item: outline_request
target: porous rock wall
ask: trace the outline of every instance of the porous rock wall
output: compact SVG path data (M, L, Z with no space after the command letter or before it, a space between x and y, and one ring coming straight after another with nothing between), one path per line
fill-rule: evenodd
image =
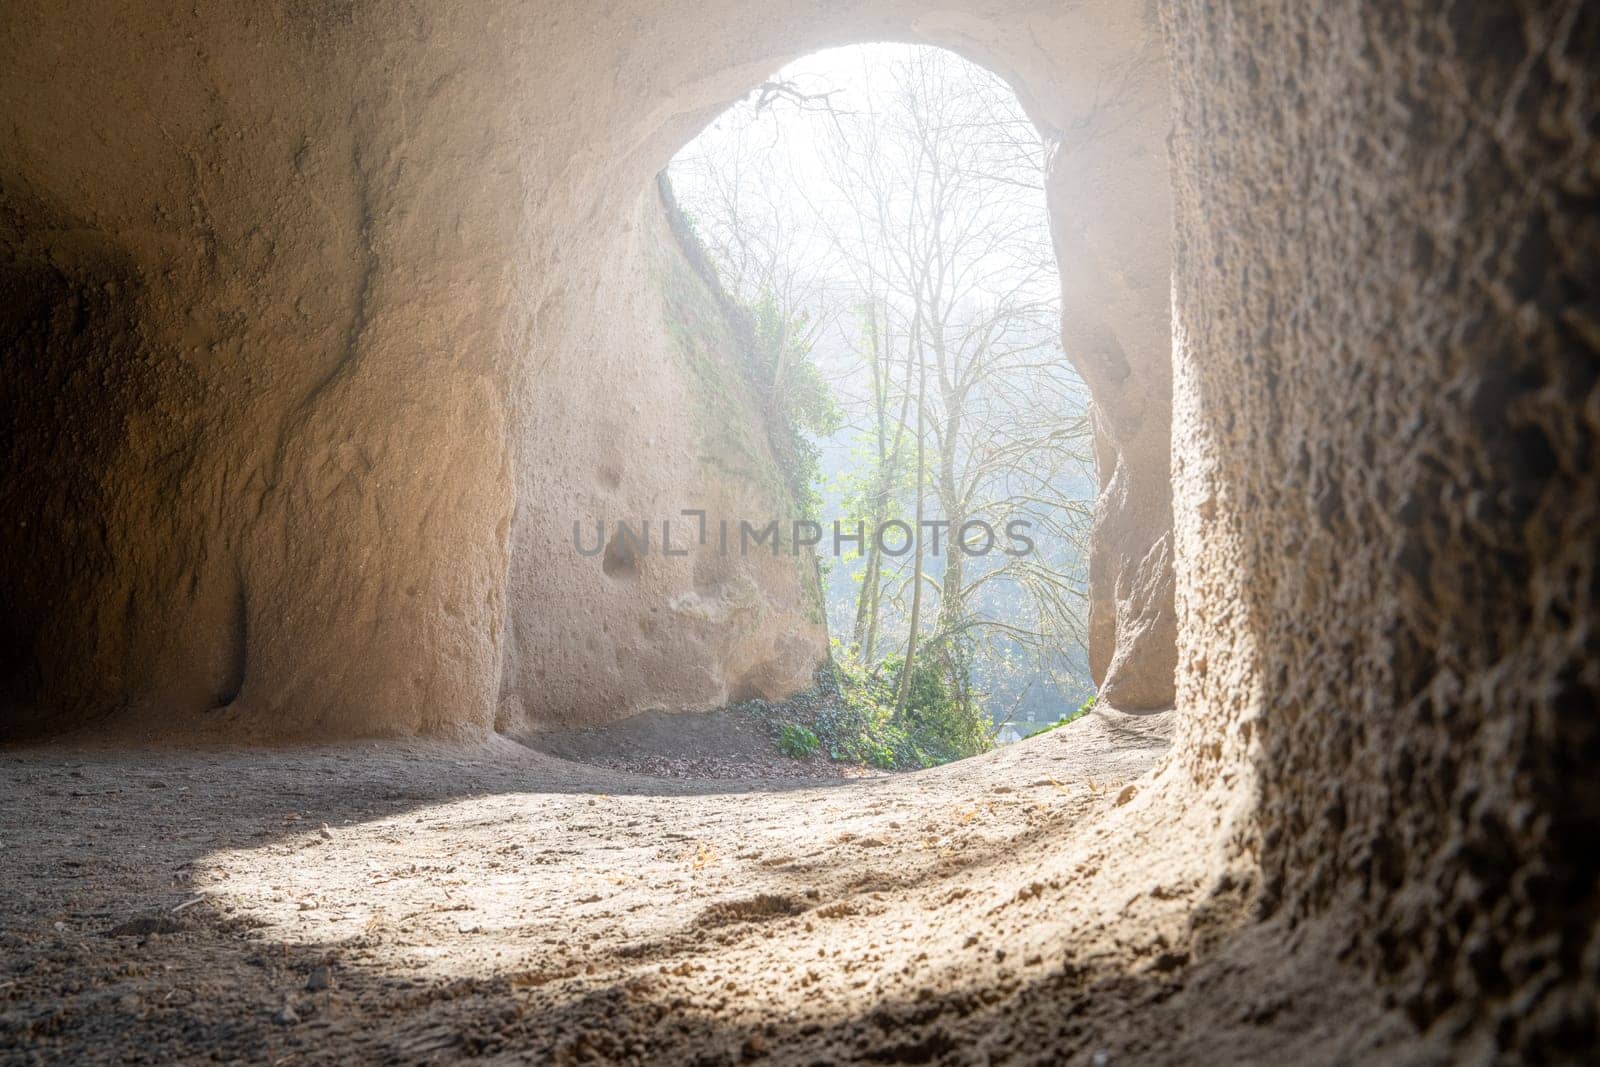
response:
M1600 946L1595 930L1596 580L1595 47L1593 4L1317 4L991 0L662 4L22 3L0 24L0 239L3 243L6 732L89 722L210 729L225 736L447 732L604 718L659 701L706 702L784 673L803 657L778 636L807 637L798 571L750 575L778 616L745 639L728 629L650 661L649 608L688 592L713 605L733 578L683 569L631 578L566 559L573 511L676 509L687 486L747 507L744 488L714 489L673 406L694 392L664 319L672 255L651 179L718 108L797 54L850 40L913 39L954 47L1012 79L1034 117L1060 137L1049 188L1064 282L1066 347L1094 391L1102 432L1092 643L1112 702L1158 704L1176 667L1181 727L1164 797L1226 812L1209 847L1252 870L1263 916L1342 930L1343 955L1385 982L1412 1017L1539 1051L1591 1035Z
M736 386L732 410L698 411L697 366L667 332L671 245L651 181L653 162L607 134L655 91L641 81L614 100L586 85L624 60L585 44L598 29L586 9L510 4L493 11L356 4L39 4L8 5L0 41L3 388L3 734L27 736L86 725L141 736L295 737L471 733L622 716L648 707L699 708L746 695L776 696L806 684L824 649L808 572L791 560L647 559L623 576L572 550L574 520L658 520L693 506L761 518L775 509L760 470L742 480L706 464L700 425L746 423L751 468L771 467L757 422L739 406L731 352L705 354Z
M1178 1L1168 11L1175 100L1174 447L1181 644L1179 706L1206 712L1186 717L1181 757L1198 781L1253 776L1252 826L1261 870L1261 910L1294 925L1335 922L1341 954L1382 978L1413 1021L1548 1060L1593 1045L1600 966L1600 862L1591 843L1600 824L1600 629L1600 323L1594 302L1600 246L1596 103L1600 98L1600 9L1589 3L1410 5L1339 0L1313 5Z
M579 342L558 347L538 373L547 382L573 382L578 388L537 388L531 398L522 454L538 458L521 471L507 596L522 609L508 613L496 725L502 732L590 724L648 709L701 710L751 698L780 699L808 686L827 651L815 556L793 543L795 506L746 382L735 337L722 306L683 256L652 184L628 206L633 218L594 276L593 304L601 313L573 330ZM775 521L776 534L756 540ZM606 552L587 558L603 541Z
M617 580L570 550L573 519L656 518L694 507L766 510L708 467L677 403L691 395L659 304L653 176L706 120L786 60L827 44L890 36L956 46L1014 79L1040 122L1063 134L1056 229L1075 269L1069 350L1104 397L1101 441L1113 509L1095 557L1096 667L1116 680L1151 662L1156 684L1127 692L1133 704L1168 700L1171 636L1145 602L1170 599L1170 566L1147 550L1165 523L1166 229L1164 82L1153 10L1112 2L1066 11L1034 0L852 6L722 2L683 12L669 5L209 4L11 4L0 28L5 338L5 548L0 574L8 605L1 700L8 735L79 726L229 737L435 733L532 727L788 690L822 654L803 567L659 563L636 581ZM1112 657L1122 616L1158 623L1120 629L1166 636L1166 655ZM767 614L760 628L726 611L751 581Z

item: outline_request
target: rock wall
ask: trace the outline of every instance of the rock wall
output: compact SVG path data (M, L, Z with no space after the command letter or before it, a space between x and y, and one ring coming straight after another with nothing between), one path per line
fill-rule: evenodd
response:
M1577 2L1430 8L1349 1L1291 9L1249 2L1171 4L1168 28L1175 89L1174 447L1181 644L1180 707L1206 710L1186 717L1183 762L1201 782L1251 773L1263 910L1294 925L1334 921L1344 956L1372 969L1416 1023L1549 1061L1594 1042L1600 964L1600 866L1591 843L1600 824L1599 726L1600 324L1594 303L1600 243L1595 101L1600 100L1600 9Z
M1174 703L1177 638L1173 566L1170 443L1171 436L1170 287L1167 137L1169 77L1152 10L1127 6L1122 26L1101 38L1092 86L1045 120L1059 138L1047 181L1054 239L1062 280L1064 349L1092 391L1099 484L1090 548L1089 663L1102 702L1126 711L1165 709Z
M1161 787L1167 803L1216 808L1215 840L1185 839L1251 869L1262 913L1290 926L1333 925L1345 955L1385 983L1417 1022L1538 1053L1593 1036L1597 974L1596 609L1597 393L1595 7L1574 1L1445 8L1341 0L1298 9L1246 0L1175 0L1155 5L1044 0L713 1L706 4L20 3L0 25L0 332L4 730L9 735L72 727L221 737L458 733L612 717L656 703L699 705L791 679L815 645L797 569L712 573L694 559L638 569L565 557L573 512L676 510L681 489L742 509L763 483L706 471L696 456L697 361L665 323L705 295L672 283L676 258L653 199L652 177L717 109L791 57L848 40L915 39L956 48L1012 79L1035 118L1061 136L1050 188L1067 314L1063 337L1097 398L1103 489L1094 564L1093 651L1111 703L1155 706L1178 674L1181 744ZM771 614L753 629L742 622L745 581Z
M1150 560L1143 517L1165 515L1166 205L1159 37L1151 12L1106 2L1064 12L1042 2L883 3L874 9L722 2L686 14L659 4L592 5L212 4L12 4L0 33L4 271L6 479L1 584L8 605L0 722L11 736L75 727L222 737L450 733L610 717L653 706L692 707L795 685L820 645L796 568L664 564L638 583L619 582L570 552L572 520L602 506L641 519L701 505L755 506L711 478L676 406L690 396L658 300L653 175L719 109L788 59L825 45L878 37L924 39L960 48L1015 79L1040 121L1065 133L1056 196L1060 239L1086 271L1072 289L1094 331L1068 346L1106 398L1102 422L1112 516L1095 559L1098 620L1147 617ZM762 628L661 613L680 595L717 601L752 580L769 615ZM1100 624L1094 643L1108 666L1118 627Z
M522 454L538 458L520 471L507 595L520 609L509 612L496 726L501 732L590 724L655 708L702 710L749 698L779 699L811 685L828 649L814 554L793 544L795 507L742 372L737 345L724 310L682 254L651 182L630 207L635 216L598 274L593 303L607 312L574 328L578 341L558 348L538 374L547 382L572 382L577 388L541 388L534 394ZM759 545L754 537L776 520L780 532Z
M666 330L667 241L648 161L605 132L646 98L646 81L613 101L586 85L622 58L595 56L589 15L514 4L492 13L364 5L12 5L0 41L4 368L3 600L7 604L0 734L33 735L85 725L143 736L297 737L466 733L661 707L693 707L805 685L823 649L806 575L789 560L728 566L647 560L637 581L620 581L570 548L575 518L649 518L684 507L773 510L705 465L692 426L690 371Z

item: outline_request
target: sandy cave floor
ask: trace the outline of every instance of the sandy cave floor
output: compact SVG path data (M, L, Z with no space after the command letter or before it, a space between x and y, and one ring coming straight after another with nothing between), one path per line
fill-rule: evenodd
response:
M1107 885L1076 838L1120 808L1135 808L1167 743L1167 717L1103 714L981 758L913 775L789 782L650 778L554 758L501 738L477 748L406 744L215 752L16 749L0 752L0 1062L247 1060L259 1062L420 1062L482 1057L492 1062L990 1061L1181 1062L1241 1056L1328 1062L1357 1051L1407 1048L1405 1029L1336 971L1291 961L1250 973L1250 939L1220 962L1191 968L1179 934L1192 906L1193 885Z

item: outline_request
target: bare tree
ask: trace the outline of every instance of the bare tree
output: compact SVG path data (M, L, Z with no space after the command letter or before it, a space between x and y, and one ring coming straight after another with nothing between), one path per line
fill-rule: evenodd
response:
M694 208L736 291L780 293L786 307L817 309L804 323L854 353L839 386L849 428L867 443L855 502L872 530L907 507L918 535L909 555L888 559L868 537L850 637L864 663L874 664L891 617L905 625L897 704L903 712L919 657L935 656L964 701L978 644L1024 648L1044 666L1083 641L1085 593L1081 565L1092 461L1082 387L1059 351L1060 288L1042 198L1047 147L1002 81L940 50L918 47L867 73L883 91L840 102L835 91L774 81L746 104L749 135L724 139L716 155L695 161L704 174ZM967 555L960 533L974 518L1002 531L1013 519L1028 522L1039 550L1027 555ZM815 159L803 169L761 156L773 137L770 120L783 108L807 122Z
M935 496L945 536L942 574L936 582L927 575L923 557L937 542L921 540L912 556L902 706L921 637L923 583L937 588L938 612L923 646L945 657L953 681L967 678L962 646L971 635L999 633L1046 654L1060 641L1081 642L1081 585L1057 566L1061 558L1007 557L1004 566L971 569L961 535L969 519L1026 516L1052 538L1080 547L1084 528L1061 517L1085 512L1071 493L1072 467L1088 464L1087 424L1062 394L1076 380L1059 354L1057 285L1048 232L1041 224L1045 144L1017 110L1005 85L938 50L922 49L893 66L891 106L832 118L826 158L834 201L849 210L830 213L812 204L858 286L873 292L886 310L881 329L875 317L866 339L866 362L875 369L884 336L900 335L906 347L905 399L916 368L915 430L916 453L931 452L931 463L916 462L912 490L919 532L924 530L924 487ZM985 589L1010 581L1031 599L1030 610L1004 618L975 608ZM872 619L881 560L870 557L856 618ZM886 442L879 448L886 483L895 476ZM889 405L879 399L874 414L882 418Z

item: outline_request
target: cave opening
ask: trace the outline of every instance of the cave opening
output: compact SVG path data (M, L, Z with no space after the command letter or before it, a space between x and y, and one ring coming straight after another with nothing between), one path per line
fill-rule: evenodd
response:
M1600 516L1600 391L1594 372L1600 5L1570 0L1469 11L1359 0L1290 5L1253 0L762 0L204 5L11 0L0 42L0 602L8 607L0 667L0 1057L32 1061L1036 1062L1589 1062L1600 1031L1600 799L1595 567ZM657 175L732 100L795 56L886 36L949 47L1005 77L1054 147L1045 178L1065 349L1091 394L1095 482L1084 630L1100 704L1073 727L913 774L795 778L823 737L744 738L728 716L669 714L802 692L828 650L815 571L772 543L744 555L679 540L687 510L767 522L794 501L732 318L692 263ZM573 546L573 523L607 520L661 533L625 580ZM759 744L770 761L694 762L680 746L692 720L712 754ZM557 729L564 748L518 744Z
M662 178L662 198L684 251L737 325L739 363L767 423L767 437L817 561L819 594L831 641L832 692L854 712L842 738L838 721L824 722L825 747L839 756L905 768L947 762L1063 724L1092 708L1096 689L1088 663L1088 540L1096 480L1087 387L1063 350L1061 285L1046 199L1047 173L1059 135L1034 125L1009 84L986 68L934 46L880 42L825 49L786 64L722 113L677 152Z

